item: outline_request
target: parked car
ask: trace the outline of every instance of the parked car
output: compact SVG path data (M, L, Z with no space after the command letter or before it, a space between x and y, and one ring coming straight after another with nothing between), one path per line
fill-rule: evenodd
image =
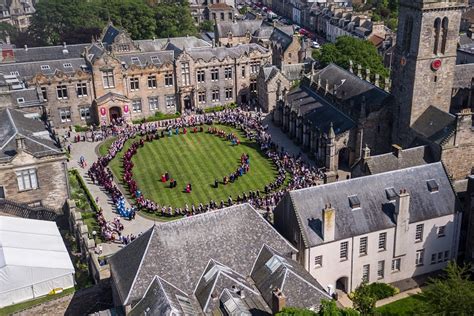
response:
M321 46L320 45L317 41L312 41L311 47L315 49L320 49Z

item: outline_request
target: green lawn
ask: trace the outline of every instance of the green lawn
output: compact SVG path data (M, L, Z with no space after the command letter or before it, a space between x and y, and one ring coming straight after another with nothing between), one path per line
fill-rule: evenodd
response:
M389 304L377 308L377 315L390 316L415 315L419 315L418 309L421 307L422 303L417 295L414 295L401 299Z
M0 316L6 315L10 315L14 313L19 312L25 309L33 307L33 306L41 304L51 300L55 299L71 294L75 292L75 288L65 289L62 293L52 295L48 295L35 299L16 304L2 308L0 310Z
M153 200L161 205L171 205L175 207L183 207L187 203L188 205L201 203L206 204L212 199L218 203L222 198L225 202L230 194L235 199L240 193L258 190L263 190L264 186L277 177L277 167L259 151L258 145L254 142L249 142L240 131L226 126L219 126L219 128L239 134L240 145L233 147L229 141L205 132L161 138L145 144L132 159L134 166L133 170L134 178L145 197ZM250 172L233 183L226 185L220 184L216 190L213 186L215 177L221 182L223 177L235 171L239 165L241 153L248 153L250 157ZM129 141L122 152L109 164L116 177L122 179L122 156L132 141ZM169 183L161 183L161 175L167 171L177 182L177 188L169 189ZM113 140L109 139L100 146L99 153L103 155ZM192 193L188 194L183 192L184 187L189 181L192 185ZM203 128L207 132L207 125Z

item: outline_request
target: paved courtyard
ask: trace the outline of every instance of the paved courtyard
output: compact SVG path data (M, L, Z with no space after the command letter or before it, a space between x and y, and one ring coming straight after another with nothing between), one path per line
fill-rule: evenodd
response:
M77 169L85 181L89 190L94 197L98 197L98 204L103 210L105 219L112 222L114 218L119 217L111 200L101 187L91 181L87 175L87 171L90 165L98 159L97 148L101 142L80 142L72 144L71 157L68 166L69 169L73 168ZM290 153L296 155L301 152L300 148L290 139L276 126L272 123L270 114L264 120L264 125L267 124L269 132L272 136L273 141ZM155 224L160 224L160 222L149 219L139 215L130 221L123 218L120 219L124 226L123 235L133 234L135 236L146 231ZM116 243L102 243L103 254L107 255L117 252L123 245ZM87 168L81 168L79 164L79 160L82 155L87 163ZM305 153L302 158L309 163L314 165L314 161L310 160ZM72 133L71 140L74 134Z

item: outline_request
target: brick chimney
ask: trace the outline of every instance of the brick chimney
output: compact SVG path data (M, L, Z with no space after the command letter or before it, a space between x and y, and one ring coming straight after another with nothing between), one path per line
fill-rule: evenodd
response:
M275 314L283 310L283 309L286 305L286 297L279 288L277 288L273 290L272 295L272 313Z
M392 144L392 151L395 156L399 159L402 158L402 147L396 144Z
M16 146L17 152L20 152L24 150L25 148L25 141L23 136L18 134L16 137Z
M332 208L331 204L326 204L324 210L323 208L322 217L322 231L323 239L325 242L329 241L333 241L335 238L335 210L336 209Z

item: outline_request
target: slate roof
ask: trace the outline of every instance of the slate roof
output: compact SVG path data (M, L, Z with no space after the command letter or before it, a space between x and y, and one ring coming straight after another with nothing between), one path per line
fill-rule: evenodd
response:
M305 120L311 121L313 127L318 129L324 133L328 133L330 124L333 123L333 127L336 135L341 134L355 127L355 122L349 117L333 106L323 98L315 93L312 89L304 85L300 85L300 86L290 91L286 96L287 100L287 104L290 104L292 110L303 116Z
M335 210L335 241L391 228L396 226L394 214L396 204L388 199L386 189L393 188L396 193L405 188L410 195L410 204L409 208L410 216L409 222L413 223L448 215L460 210L457 199L449 179L441 162L430 164L337 182L289 192L288 196L291 200L293 206L291 211L296 213L306 247L313 247L324 243L321 227L322 223L322 211L329 202ZM355 195L359 198L361 208L351 209L348 197ZM428 190L427 181L434 179L439 186L439 191L433 193Z
M0 73L6 74L10 74L13 72L18 72L18 76L22 78L31 78L36 75L41 73L46 76L51 76L58 72L61 72L65 74L74 74L78 70L89 72L90 70L86 65L84 58L68 58L70 59L54 60L48 60L32 62L28 62L11 64L4 64L0 65ZM82 66L86 66L85 68Z
M266 305L257 289L242 275L233 270L229 267L221 264L211 259L196 287L194 293L202 309L205 313L209 313L219 308L219 301L215 300L226 288L233 291L243 291L245 298L243 304L247 310L254 309L271 312Z
M429 106L423 113L413 124L412 127L415 131L427 139L431 141L436 143L440 143L450 136L454 129L455 128L456 118L455 116L447 112L445 112L433 106Z
M210 259L214 260L230 267L241 275L249 275L259 251L264 243L279 251L283 256L290 256L298 251L281 236L248 204L243 204L212 212L198 215L167 223L156 225L129 245L112 256L109 261L111 266L111 273L123 305L137 302L144 294L155 274L172 283L177 287L187 293L191 293Z
M105 31L101 41L106 44L109 45L113 44L115 39L117 35L121 33L122 31L117 28L111 23L110 22L107 26L106 31Z
M201 59L207 62L211 60L212 58L216 58L221 61L227 57L234 58L238 58L255 50L265 54L268 50L259 45L254 43L248 44L243 44L231 47L225 47L203 48L195 48L187 50L186 51L194 60Z
M453 89L470 89L472 85L472 82L474 78L474 63L469 63L471 64L464 64L456 65L454 71Z
M375 85L360 78L354 74L332 63L327 66L314 75L313 82L318 82L319 77L322 86L324 87L327 81L329 85L330 91L333 91L335 84L336 86L336 92L335 94L338 99L345 101L353 100L355 104L361 104L364 97L366 104L369 108L375 107L376 108L384 105L390 96L390 94Z
M252 34L256 31L262 26L263 20L240 20L235 22L231 21L222 21L216 24L217 32L220 37L227 37L229 33L236 37L244 37L247 33Z
M130 53L117 56L119 60L129 66L133 64L140 66L145 66L149 64L161 65L167 63L173 63L174 59L174 53L171 51L160 51L156 52L134 53ZM138 62L135 61L135 58L138 58Z
M17 154L16 147L16 137L20 136L24 137L25 151L36 157L41 157L51 155L63 155L62 151L57 147L55 142L51 139L42 122L37 119L28 118L28 113L19 110L7 108L0 110L0 161L8 161L14 158Z
M155 277L146 291L144 296L134 307L130 312L129 316L156 315L202 315L195 306L196 302L194 302L192 297L191 297L163 279L157 276Z
M285 33L285 29L275 28L274 29L269 39L274 45L278 45L282 47L283 51L284 51L289 47L293 40L293 35L286 32Z
M171 44L181 49L184 47L187 49L205 47L211 47L213 45L201 39L194 36L184 36L186 37L162 38L163 39L140 40L134 41L139 47L143 52L147 52L160 51L165 49L168 44Z
M278 74L279 70L276 66L273 65L263 66L262 69L263 73L265 82L267 82L273 78L274 76Z
M91 44L72 44L74 45L60 46L28 47L28 49L18 48L13 50L14 54L14 62L17 63L28 62L41 61L64 60L62 59L80 58L86 47L87 47Z
M298 63L300 64L286 64L281 66L283 75L289 80L291 81L300 80L305 72L306 66L306 64L302 63Z
M301 265L294 261L283 257L276 251L270 247L264 245L261 250L251 274L256 286L269 306L272 306L272 297L274 289L279 288L286 297L286 305L309 309L314 308L318 309L322 299L330 300L331 298L322 287Z
M397 157L393 152L380 155L372 156L366 161L367 166L370 170L370 174L375 174L422 165L434 162L435 161L432 155L430 148L427 146L418 146L418 147L406 149L402 150L401 154L401 158L397 158Z

